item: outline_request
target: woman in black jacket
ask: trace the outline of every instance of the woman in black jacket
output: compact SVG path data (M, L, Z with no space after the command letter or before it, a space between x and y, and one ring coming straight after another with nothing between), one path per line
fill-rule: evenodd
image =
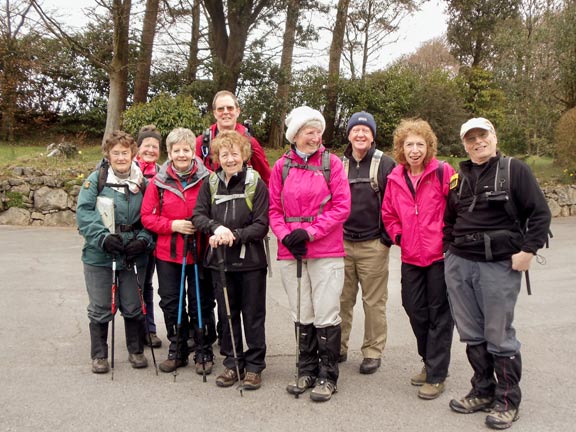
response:
M261 373L265 366L266 345L265 341L266 289L267 264L263 240L268 232L268 190L256 171L245 165L250 156L250 141L235 131L223 131L210 143L213 156L220 166L201 187L194 212L193 223L198 230L210 236L209 241L210 246L205 259L205 266L211 270L219 311L219 317L226 317L226 305L220 272L224 270L235 345L237 351L240 377L236 370L231 336L228 323L224 323L220 353L224 356L225 371L216 378L216 385L226 388L243 379L243 389L258 389L261 385ZM247 349L244 353L241 319L244 327Z

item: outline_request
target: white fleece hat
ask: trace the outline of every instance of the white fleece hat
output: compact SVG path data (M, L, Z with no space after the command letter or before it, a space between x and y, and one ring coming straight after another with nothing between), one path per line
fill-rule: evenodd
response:
M490 121L481 117L477 117L479 118L474 118L470 119L464 123L461 127L460 134L460 138L463 139L467 132L471 130L476 128L485 130L491 132L495 134L495 130L494 127Z
M321 123L322 134L325 129L325 120L323 116L319 111L306 106L299 106L301 107L294 108L288 115L285 121L286 129L285 135L287 139L291 144L294 143L294 139L301 127L311 120L315 120Z

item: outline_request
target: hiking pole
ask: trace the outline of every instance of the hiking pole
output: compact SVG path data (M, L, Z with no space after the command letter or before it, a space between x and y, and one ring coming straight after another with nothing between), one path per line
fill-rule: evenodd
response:
M224 296L226 313L229 326L230 334L232 345L233 353L237 376L239 381L241 376L240 373L239 362L237 354L233 328L230 308L227 287L224 258L222 250L223 246L221 246L216 250L219 255L220 266L220 277ZM241 397L243 397L243 382L238 387Z
M530 281L529 272L527 269L525 272L526 281L527 293L528 295L532 295L531 289L531 285Z
M158 375L158 371L157 364L151 338L149 325L147 317L147 309L143 297L141 286L139 282L138 275L137 266L134 262L134 266L133 266L137 284L138 294L140 301L141 305L142 313L144 317L145 326L152 357L155 370L157 377Z
M112 276L111 299L112 327L111 336L111 380L115 379L114 378L114 365L115 353L114 349L115 345L115 316L117 309L116 301L117 281L117 272L116 267L117 265L115 256L113 256L112 265Z
M301 289L302 267L302 261L301 257L297 257L297 307L296 330L296 357L295 380L297 390L295 393L295 398L299 399L299 370L300 348L300 335L301 303Z
M204 328L202 319L201 300L199 284L198 257L197 250L197 246L196 235L193 235L192 240L192 246L193 250L192 252L194 263L195 284L196 300L197 306L198 324L200 332L201 358L203 382L207 382L206 378L206 374L205 363L206 361L204 353L204 340L205 342L204 333Z
M180 338L182 322L182 316L183 302L185 291L186 265L188 249L187 246L188 240L188 236L186 233L183 237L184 244L183 247L183 253L182 264L181 277L179 298L178 315L177 319L176 340L176 347L175 366L177 365L178 361L178 356L180 353ZM175 367L173 374L174 378L174 382L176 381L177 371L177 367Z

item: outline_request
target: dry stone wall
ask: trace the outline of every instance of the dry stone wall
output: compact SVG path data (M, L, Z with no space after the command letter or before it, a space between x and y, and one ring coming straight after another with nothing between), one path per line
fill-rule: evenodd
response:
M0 225L75 226L75 212L77 200L83 178L81 174L68 172L43 173L37 170L29 168L14 168L11 174L0 180ZM545 186L543 190L548 201L553 217L566 216L576 216L576 185Z

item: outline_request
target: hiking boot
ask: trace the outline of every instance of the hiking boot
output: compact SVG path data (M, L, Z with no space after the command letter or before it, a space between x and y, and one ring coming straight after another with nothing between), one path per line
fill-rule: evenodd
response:
M372 374L376 372L380 366L381 364L381 359L379 358L364 358L360 366L359 372L362 374Z
M487 426L493 429L507 429L513 425L511 424L519 419L519 410L516 408L511 408L505 411L502 406L496 405L487 416L485 422Z
M342 363L347 361L347 353L342 353L339 355L338 362L338 363Z
M235 369L225 368L224 372L219 375L216 379L216 385L220 387L229 387L239 380L238 379L237 373ZM244 372L242 369L240 372L240 379L244 379Z
M149 335L149 339L147 334L144 339L144 345L150 347L150 346L153 348L157 348L161 347L162 343L161 339L158 337L156 333L151 332ZM151 343L150 345L150 341L151 339Z
M197 374L202 375L208 375L212 373L213 365L213 360L206 358L205 357L204 364L200 361L195 361L195 370Z
M144 354L140 353L130 353L129 356L128 360L131 364L133 368L145 368L148 366L148 362Z
M428 383L424 383L420 388L418 392L418 396L422 399L431 400L436 398L444 392L445 386L443 381L439 383L433 383L435 384Z
M289 383L286 388L287 392L291 394L296 395L304 393L308 388L314 387L316 380L316 378L312 376L302 376L298 378L298 384L295 380Z
M109 363L107 359L105 358L96 358L92 360L92 372L96 374L101 374L108 373L110 369Z
M163 362L159 364L159 369L163 372L169 373L174 371L178 368L187 366L188 364L188 359L181 360L179 359L171 359L169 358Z
M255 390L260 388L261 386L261 382L262 382L260 373L252 372L247 372L244 379L243 384L243 388L247 390Z
M421 372L411 377L410 381L412 385L417 386L423 386L426 382L427 375L425 366L423 366Z
M454 411L460 413L467 414L476 412L481 410L485 411L489 411L491 407L493 400L491 397L479 397L470 393L460 400L452 399L449 404L450 408Z
M310 398L314 401L318 402L322 402L330 400L333 394L337 392L337 389L335 384L331 382L324 379L320 379L316 384L316 385L312 390L310 394Z

